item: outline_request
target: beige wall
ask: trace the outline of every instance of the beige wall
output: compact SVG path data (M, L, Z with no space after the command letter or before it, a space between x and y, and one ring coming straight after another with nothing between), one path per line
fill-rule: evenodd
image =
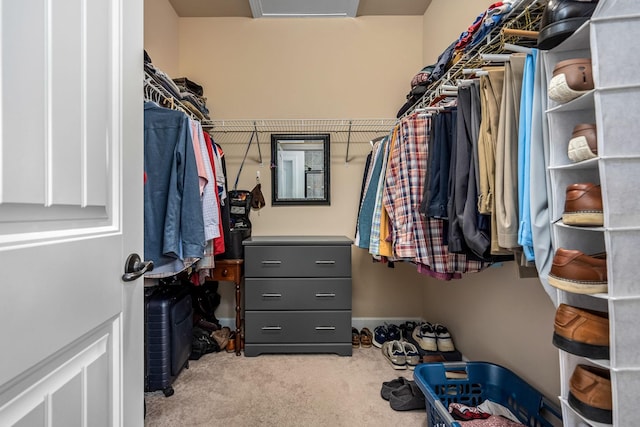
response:
M313 18L291 19L207 18L180 18L180 73L189 76L203 85L215 118L221 119L256 118L365 118L394 117L410 89L410 79L421 68L422 18L415 17L364 17L351 19Z
M454 40L488 4L477 0L461 9L456 1L434 0L424 17L369 17L350 19L255 20L238 18L179 18L179 49L167 48L167 57L179 51L178 70L170 75L184 75L203 85L213 117L219 119L286 118L360 118L393 117L405 100L411 77L426 64L433 63L442 50ZM492 361L511 368L550 397L559 395L558 353L550 342L554 308L536 279L518 280L513 263L450 282L440 282L417 273L411 264L402 264L391 270L385 264L373 263L365 250L353 247L353 316L360 318L422 318L447 325L451 330L458 347L471 359ZM348 163L344 162L345 144L332 144L331 207L267 207L251 213L254 235L339 234L353 237L367 144L356 144L349 149L354 159ZM238 188L251 189L255 183L256 172L260 172L265 198L270 201L269 141L261 141L263 164L257 163L257 148L253 147L245 164ZM245 148L244 144L224 145L230 184L234 181ZM222 282L223 304L217 313L220 318L234 317L232 284ZM162 45L153 56L161 55Z
M151 58L154 65L172 77L177 77L179 56L178 41L179 41L178 26L179 19L170 3L166 0L144 0L144 47Z

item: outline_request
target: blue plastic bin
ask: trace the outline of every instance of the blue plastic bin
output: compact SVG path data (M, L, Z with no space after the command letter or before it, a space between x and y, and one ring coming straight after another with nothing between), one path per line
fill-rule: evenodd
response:
M470 406L477 406L487 399L506 407L519 418L521 423L531 427L550 427L562 425L561 409L547 399L538 391L508 369L495 364L484 362L451 362L449 363L427 363L418 365L414 372L414 380L425 395L428 424L433 427L461 427L460 423L451 416L448 411L449 403L455 402ZM447 378L447 371L455 371L456 375L464 378Z

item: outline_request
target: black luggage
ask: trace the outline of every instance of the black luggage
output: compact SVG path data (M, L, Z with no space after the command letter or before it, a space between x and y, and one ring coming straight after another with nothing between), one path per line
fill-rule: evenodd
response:
M173 395L172 383L183 368L188 366L188 362L191 351L193 319L193 306L189 287L181 285L163 285L152 289L145 296L145 391L151 391L162 390L167 397Z

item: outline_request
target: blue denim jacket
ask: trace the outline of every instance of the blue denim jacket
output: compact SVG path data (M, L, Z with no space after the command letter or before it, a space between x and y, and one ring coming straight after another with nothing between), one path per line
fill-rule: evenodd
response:
M144 167L146 175L146 182L144 188L144 259L153 261L155 266L152 273L178 272L184 269L183 259L188 258L200 258L204 255L205 242L202 209L200 200L198 175L188 119L184 113L163 108L154 103L146 102L144 108Z

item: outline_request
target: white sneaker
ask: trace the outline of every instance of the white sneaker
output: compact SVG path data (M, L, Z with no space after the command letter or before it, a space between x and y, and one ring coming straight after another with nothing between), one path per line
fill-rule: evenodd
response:
M381 350L386 359L387 359L394 369L399 370L403 370L407 368L406 363L406 357L403 346L400 341L395 340L391 341L387 341L382 344Z
M405 355L406 364L409 369L412 370L420 363L420 355L416 346L411 343L404 341L402 344Z
M447 328L437 323L434 327L437 343L437 347L438 351L442 352L446 352L455 351L455 347L452 340L451 336Z
M437 351L437 347L436 336L433 325L428 322L425 322L416 327L412 332L412 336L417 343L423 350L430 351Z

